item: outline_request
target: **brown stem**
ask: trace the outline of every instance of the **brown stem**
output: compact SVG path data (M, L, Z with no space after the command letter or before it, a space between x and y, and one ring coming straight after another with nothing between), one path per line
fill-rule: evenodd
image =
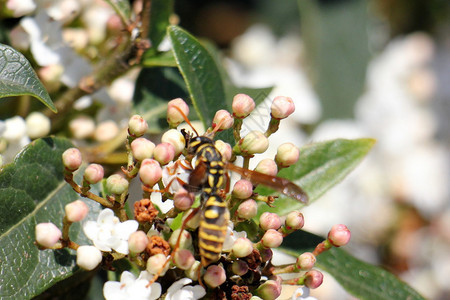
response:
M78 184L73 181L73 174L66 174L65 177L66 182L73 188L75 192L76 192L82 196L90 199L95 201L99 203L104 207L113 208L113 203L112 203L105 199L89 191L85 192L83 192L82 188Z

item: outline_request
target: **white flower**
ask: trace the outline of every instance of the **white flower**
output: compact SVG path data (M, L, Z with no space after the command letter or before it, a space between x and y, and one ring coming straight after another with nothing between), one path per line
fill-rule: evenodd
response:
M36 4L31 0L8 0L6 4L7 8L13 12L13 16L17 18L28 14L34 11L36 7Z
M199 299L205 296L206 292L202 286L198 285L195 286L187 285L193 281L188 278L182 278L171 285L168 290L166 295L165 300L194 300Z
M87 237L92 240L94 244L99 250L107 252L111 251L112 249L119 253L126 254L129 252L128 245L128 239L131 234L137 230L138 226L138 222L134 220L129 220L121 223L118 218L114 214L112 210L107 208L101 211L98 217L97 222L93 221L88 221L84 224L83 229Z
M242 237L246 238L247 236L246 232L244 231L238 232L233 230L234 226L233 222L229 221L231 222L228 223L227 232L223 246L222 250L223 252L227 252L231 251L232 248L234 243L238 238Z
M317 300L316 298L309 296L309 290L308 288L304 286L305 287L299 287L293 294L291 298L291 300Z
M113 281L109 281L104 284L103 290L103 294L106 300L151 300L158 299L161 294L161 285L158 283L154 283L148 286L149 281L154 277L146 271L142 271L137 279L133 274L125 270L121 275L120 282Z
M162 180L165 187L167 187L170 183L169 192L173 194L183 188L181 182L188 183L190 174L192 170L192 168L190 164L187 160L183 159L179 159L175 162L171 162L163 167L162 176Z

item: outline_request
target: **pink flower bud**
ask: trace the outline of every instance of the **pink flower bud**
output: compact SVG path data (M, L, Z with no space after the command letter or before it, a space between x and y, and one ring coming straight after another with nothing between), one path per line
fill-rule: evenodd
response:
M189 107L184 100L180 98L176 98L168 102L167 115L167 121L171 127L175 127L177 126L184 121L184 117L183 116L180 112L181 111L177 110L180 109L183 113L186 118L189 114ZM179 108L178 109L176 109L175 107Z
M280 217L275 213L265 212L260 216L260 227L264 230L274 229L276 230L280 228L282 224Z
M243 139L241 139L237 145L239 148L241 152L248 154L253 154L262 153L266 151L269 145L269 142L267 138L262 132L258 131L254 130L256 131L252 131L246 135Z
M266 231L261 240L261 243L264 247L269 248L275 248L279 247L282 243L283 239L283 235L279 232L273 229L270 229Z
M76 262L78 266L84 269L89 271L94 269L99 265L102 260L102 254L100 250L93 246L86 245L78 247L77 252L77 257Z
M275 280L268 280L265 282L256 289L255 294L265 300L271 300L275 299L279 297L281 293L281 284Z
M146 248L149 242L149 240L147 235L144 231L138 230L140 231L136 231L131 234L128 240L128 244L129 250L133 253L139 253L143 252Z
M226 275L225 270L220 266L216 265L212 265L207 268L207 269L204 275L203 280L210 288L215 288L221 285L222 284L226 281Z
M182 133L175 129L171 129L166 132L163 135L161 139L162 144L163 143L169 143L173 145L175 149L175 155L178 155L184 150L185 146L185 139Z
M320 271L316 270L310 270L305 274L305 278L304 282L305 286L306 286L311 289L314 289L318 287L322 284L323 280L323 275Z
M297 258L296 265L297 268L304 271L306 270L310 270L314 267L316 260L316 258L314 254L310 252L306 252L304 253L303 253Z
M192 245L192 237L188 230L183 230L181 238L180 237L179 249L187 249L191 247ZM176 244L177 240L181 230L180 229L176 229L172 234L168 241L171 247L174 248Z
M351 233L349 229L345 225L341 224L335 224L331 229L328 234L328 239L333 246L338 247L346 245L350 240L351 237Z
M113 121L112 120L108 120L98 124L94 132L94 139L100 142L104 142L113 139L119 132L119 128L117 124Z
M222 157L227 161L228 161L231 159L232 153L232 149L230 144L226 143L221 140L216 140L215 142L215 146L217 150L221 153Z
M249 181L245 179L241 179L236 182L233 188L233 196L239 199L248 199L253 193L253 184Z
M246 117L253 111L255 107L255 103L253 99L249 96L245 94L236 94L233 99L232 106L233 116L241 119Z
M298 211L291 211L286 217L285 221L285 225L287 230L297 230L301 229L304 225L304 217L302 213Z
M109 176L106 181L106 188L109 193L119 195L127 191L129 184L129 182L119 174L114 174L110 176Z
M52 223L40 223L36 225L35 230L35 234L37 243L42 246L48 248L50 248L56 245L56 244L60 239L62 235L62 234L61 230Z
M184 249L180 249L175 252L174 259L174 264L179 268L183 270L187 270L191 268L195 261L195 259L193 255L190 250Z
M136 139L130 145L133 157L138 161L142 161L147 158L151 158L153 156L153 152L155 148L155 144L146 138L141 137Z
M139 170L139 176L142 183L146 186L150 188L151 188L161 179L162 175L162 169L158 161L151 159L147 158L142 161L141 166Z
M185 211L189 209L192 205L194 202L194 200L190 195L185 189L180 189L182 190L177 191L174 196L174 206L181 211Z
M276 176L278 172L278 168L274 160L272 159L268 159L268 158L260 161L254 170L261 173L272 176Z
M251 254L253 250L253 246L252 242L248 239L244 237L239 237L241 238L236 239L232 247L232 251L235 256L239 258L242 258L247 256Z
M85 181L89 183L90 184L95 184L102 180L104 176L104 170L102 166L98 164L90 164L85 170L83 177Z
M247 263L245 261L241 260L237 260L233 262L231 266L231 270L235 275L242 276L246 274L247 273L249 268Z
M282 167L288 167L294 164L298 161L299 157L299 150L294 144L290 143L284 143L278 147L276 157L275 155L275 160L278 165Z
M258 206L255 200L251 199L248 199L240 204L236 212L238 217L242 220L247 220L252 218L256 216L257 212Z
M128 131L131 136L135 137L139 137L145 134L147 130L148 126L147 122L140 116L138 115L133 115L130 119L128 125Z
M70 203L65 206L65 212L67 220L72 223L81 221L85 218L89 211L89 209L85 202L84 202L80 200L76 200L76 201Z
M278 96L273 100L271 107L271 116L276 119L280 120L285 118L292 114L295 110L295 106L293 101L290 97Z
M175 148L172 144L168 143L159 143L155 148L153 153L154 159L158 161L161 165L165 165L167 164L174 159L175 155Z
M225 130L231 128L233 125L234 121L233 117L228 111L224 110L220 110L218 111L217 111L213 119L213 122L212 127L214 128L218 126L220 126L218 130L219 131Z
M69 122L69 128L72 135L75 139L84 139L90 137L94 134L95 128L95 124L94 120L90 117L86 116L79 116Z
M160 254L156 254L152 256L147 260L147 264L146 269L149 273L153 274L157 274L160 272L159 276L164 276L168 269L169 269L170 265L169 263L166 264L167 259L165 255L161 253Z
M62 160L65 167L68 171L74 171L78 169L81 166L82 160L81 152L76 148L70 148L63 152L62 156Z

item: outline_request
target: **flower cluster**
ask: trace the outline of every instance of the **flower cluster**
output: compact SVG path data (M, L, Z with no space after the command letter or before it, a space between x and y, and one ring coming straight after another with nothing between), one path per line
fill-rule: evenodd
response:
M215 163L225 172L228 167L242 175L241 179L232 183L233 187L230 191L226 176L204 167L211 163L189 144L196 138L175 128L188 119L189 107L182 99L174 99L168 103L167 120L172 128L162 135L161 142L156 145L145 137L148 127L147 122L138 114L129 119L126 146L128 153L128 165L122 168L123 174L113 174L104 179L104 170L100 165L92 164L85 168L82 185L77 185L72 174L81 167L82 159L80 151L74 147L65 151L62 158L65 169L65 180L82 196L98 202L105 207L98 216L97 221L85 221L83 227L84 232L94 245L79 245L70 239L68 229L72 223L82 221L87 213L87 206L82 200L67 204L62 233L54 224L39 224L36 228L36 239L40 247L56 249L67 247L77 250L77 264L82 268L93 271L98 265L109 269L113 260L128 258L141 272L138 277L127 271L123 272L119 282L109 281L104 285L104 296L108 299L157 299L162 295L167 299L229 298L251 299L275 299L281 294L282 284L305 286L295 292L291 299L307 299L308 288L316 288L322 284L323 274L314 268L317 256L328 249L345 245L350 240L350 233L345 225L336 225L330 231L327 239L318 245L314 251L301 254L295 263L279 266L272 264L273 249L279 247L286 236L303 227L304 219L302 212L294 211L283 217L271 212L262 213L257 219L258 203L272 205L275 197L256 194L253 188L260 183L257 177L274 178L279 170L295 164L299 157L299 149L290 143L280 145L274 158L261 161L254 170L248 171L249 162L255 154L262 153L268 148L270 135L277 131L281 120L289 116L295 109L293 101L290 97L275 97L271 109L271 120L265 132L253 131L241 137L242 120L250 115L255 106L253 99L247 95L239 94L234 97L231 113L221 109L214 117L212 127L207 130L204 137L209 148L208 157L221 159ZM130 181L138 177L142 185L142 199L134 203L134 220L129 220L125 208L128 200ZM209 142L216 132L232 128L235 139L234 147L224 141ZM252 219L258 222L257 233L249 236L246 231L238 230L240 224ZM89 191L90 187L103 179L107 194L103 198ZM238 156L242 156L244 168L229 166L228 160L234 160ZM285 273L293 273L297 275L284 280ZM280 192L286 193L284 186L280 186ZM200 204L195 199L200 194ZM215 180L220 183L210 183Z

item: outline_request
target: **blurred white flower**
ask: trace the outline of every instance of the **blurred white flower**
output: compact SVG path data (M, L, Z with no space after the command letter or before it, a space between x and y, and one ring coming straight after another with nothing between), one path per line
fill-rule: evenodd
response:
M234 226L233 222L230 221L228 224L227 231L225 239L222 250L223 252L227 252L231 251L232 248L234 243L238 238L242 237L246 238L247 237L247 233L244 231L238 232L233 230Z
M156 282L150 285L148 285L153 276L145 270L141 272L137 279L131 272L125 271L121 275L120 282L113 281L109 281L104 284L103 290L103 294L106 300L154 300L159 298L161 294L161 285Z
M193 281L188 278L182 278L171 285L168 290L166 295L165 300L194 300L199 299L205 296L206 292L204 288L199 285L194 286L188 285Z
M89 239L93 241L95 247L102 251L108 252L114 250L119 253L125 254L129 254L128 243L128 239L131 234L137 230L138 226L138 222L134 220L129 220L121 223L112 210L107 208L101 211L98 217L97 221L87 221L83 227L84 232Z
M13 16L17 18L28 14L34 11L36 7L36 5L33 0L8 0L6 4L6 7L13 12Z
M308 288L304 286L296 289L291 298L291 300L317 300L315 297L309 296L309 288Z
M33 112L27 116L26 119L26 127L29 138L34 139L46 136L50 133L51 126L51 122L50 119L43 114L39 112Z

